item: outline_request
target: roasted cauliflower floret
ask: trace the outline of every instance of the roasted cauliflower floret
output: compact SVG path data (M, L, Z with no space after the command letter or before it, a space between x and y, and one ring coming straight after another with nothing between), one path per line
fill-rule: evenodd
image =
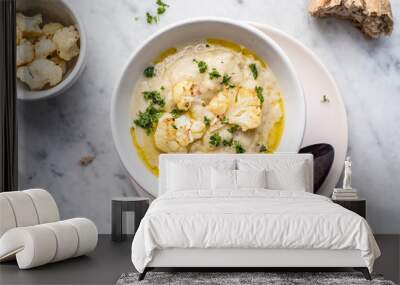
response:
M262 117L261 104L260 100L257 96L255 90L248 89L244 88L238 88L237 93L230 96L231 102L230 107L227 113L227 116L229 123L239 125L242 130L245 131L256 128L260 125L262 121Z
M227 130L228 129L224 129L218 133L220 134L220 135L223 142L228 142L232 141L233 137L232 133Z
M194 140L200 139L204 134L206 129L206 127L204 123L200 121L192 120L191 131L192 135Z
M52 61L58 66L62 69L62 74L64 75L66 73L67 69L67 65L65 61L61 59L56 56L53 57L49 59Z
M191 111L191 115L195 120L204 122L205 120L209 121L210 125L211 125L215 124L218 120L215 115L204 106L200 103L197 103L197 102L193 104L190 110Z
M226 93L225 90L221 92L220 92L214 97L212 98L207 107L207 109L215 114L215 115L220 116L224 115L228 109L229 105L229 99L227 95L224 93Z
M59 57L67 61L71 60L74 57L78 55L80 51L78 46L79 34L74 26L68 26L70 27L65 27L56 31L53 37L53 41L57 48L57 53Z
M17 44L16 53L16 60L17 66L19 66L24 65L33 61L34 57L34 50L33 46L30 42L26 40L22 40L18 46Z
M154 137L157 148L164 152L186 152L189 144L202 137L205 131L205 127L204 123L190 119L187 115L183 115L175 119L174 119L171 114L167 113L160 118Z
M36 59L31 63L27 66L22 66L17 69L17 76L21 81L25 83L33 90L38 90L43 88L47 84L53 86L59 83L62 79L62 72L61 68L51 61L46 59Z
M192 135L191 128L192 123L190 119L190 118L185 115L182 115L175 120L175 125L173 126L177 129L176 135L176 139L180 145L185 147L189 145L190 143L194 141L194 139Z
M58 23L56 23L52 22L52 23L45 24L42 29L42 31L44 34L46 36L50 38L53 37L53 36L56 32L64 27L62 24Z
M193 82L188 80L184 80L176 84L173 88L172 93L172 97L174 102L179 110L183 110L185 111L189 110L195 98L194 97L197 93L198 92L196 87L194 83Z
M154 136L155 144L157 148L161 151L168 153L175 152L186 152L187 150L186 146L182 146L178 143L177 139L177 128L175 125L175 120L170 113L165 113L159 120Z
M175 120L175 126L177 130L176 136L177 138L178 143L182 146L186 146L198 139L200 139L203 135L205 131L205 124L202 122L191 119L187 116L186 115L182 115Z
M38 14L32 17L25 16L21 13L17 13L16 16L16 24L17 28L22 35L23 36L38 36L42 34L42 32L40 26L42 23L42 15Z
M35 57L38 58L46 58L55 52L57 48L53 41L49 39L46 37L41 37L35 44Z

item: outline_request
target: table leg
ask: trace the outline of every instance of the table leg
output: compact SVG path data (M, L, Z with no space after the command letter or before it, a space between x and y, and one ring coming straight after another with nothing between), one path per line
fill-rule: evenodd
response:
M116 241L118 242L123 240L124 239L122 231L122 203L118 203L117 201L112 201L112 241Z
M137 231L141 221L145 214L149 206L149 205L148 201L144 201L142 202L137 204L135 208L135 232Z

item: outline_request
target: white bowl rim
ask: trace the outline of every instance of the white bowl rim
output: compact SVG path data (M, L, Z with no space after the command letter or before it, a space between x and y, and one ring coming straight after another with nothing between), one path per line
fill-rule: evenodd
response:
M204 22L219 22L241 27L258 36L265 39L275 50L279 55L286 66L287 66L296 87L297 91L301 96L300 104L301 104L299 111L302 119L301 124L302 128L298 130L301 136L295 148L300 149L304 138L306 123L306 109L305 98L303 88L292 64L289 58L279 45L270 37L253 26L249 22L232 20L228 18L220 17L196 17L194 18L186 19L178 21L163 28L148 37L140 44L137 47L132 53L126 63L114 88L111 99L111 107L110 116L111 130L115 148L121 161L123 166L127 171L131 178L143 189L150 194L153 195L153 189L146 189L130 172L127 166L129 163L128 158L123 155L121 142L117 131L116 112L117 100L121 84L125 74L133 60L142 49L150 42L164 33L183 25Z
M60 94L74 84L79 77L83 70L86 65L87 47L87 41L86 34L83 22L80 16L77 12L68 1L64 0L57 0L60 2L66 7L75 18L77 27L79 31L80 35L80 51L78 59L70 73L57 85L51 88L44 90L35 91L24 88L23 92L19 92L17 87L17 99L25 101L32 101L41 100L49 98L56 96Z

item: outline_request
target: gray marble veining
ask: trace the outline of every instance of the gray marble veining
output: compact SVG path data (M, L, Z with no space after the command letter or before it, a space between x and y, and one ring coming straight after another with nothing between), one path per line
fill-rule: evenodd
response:
M311 18L306 11L307 1L301 0L291 1L239 0L165 1L171 6L158 24L149 26L145 21L145 13L156 9L155 1L123 0L69 0L78 11L84 22L88 38L88 65L78 82L66 93L56 98L40 102L19 102L18 111L19 118L20 188L42 187L48 189L57 201L63 218L83 216L93 219L101 233L110 233L111 201L112 196L127 196L136 194L113 146L109 120L109 114L111 95L124 66L133 50L147 37L162 28L179 20L202 16L220 16L239 20L260 22L276 27L295 37L315 52L325 64L336 79L342 94L348 114L350 146L349 152L353 160L353 184L367 200L368 220L376 233L400 233L400 85L400 22L396 23L393 35L374 41L367 40L348 23L332 19L319 20ZM79 162L81 158L89 155L96 158L86 166L81 166ZM395 20L400 13L400 2L392 1Z

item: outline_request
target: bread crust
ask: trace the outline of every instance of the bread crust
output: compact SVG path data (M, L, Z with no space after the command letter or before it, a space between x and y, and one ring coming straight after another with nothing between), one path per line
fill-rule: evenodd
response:
M323 17L334 16L340 18L351 20L355 26L361 30L366 35L371 38L378 38L381 34L390 35L393 29L393 19L391 7L389 0L311 0L308 7L310 15L317 17Z

